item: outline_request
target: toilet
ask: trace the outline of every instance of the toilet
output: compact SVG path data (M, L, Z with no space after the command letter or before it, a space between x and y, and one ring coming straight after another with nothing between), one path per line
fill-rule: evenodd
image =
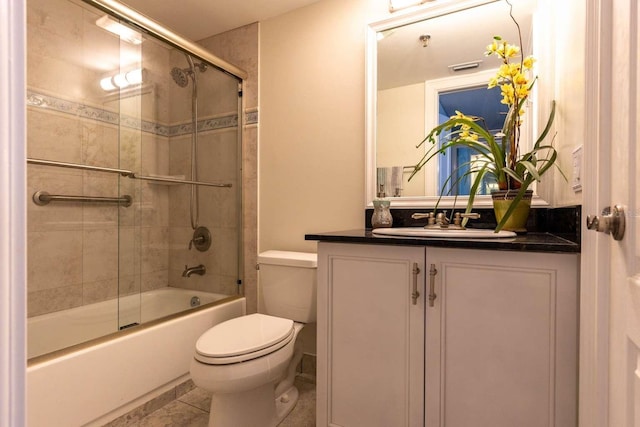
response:
M293 410L298 398L298 391L294 385L296 367L302 357L302 347L297 338L305 323L316 322L316 284L317 254L270 250L260 254L258 258L261 299L261 312L232 319L212 327L198 338L190 369L192 379L197 386L212 392L212 398L209 423L209 427L275 427Z

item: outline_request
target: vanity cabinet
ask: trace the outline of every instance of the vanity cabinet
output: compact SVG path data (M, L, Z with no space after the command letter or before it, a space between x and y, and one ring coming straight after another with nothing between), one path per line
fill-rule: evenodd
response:
M318 329L317 354L317 426L368 427L397 427L422 425L424 417L424 269L425 247L392 247L376 245L351 245L320 242L318 249L318 304L317 325Z
M352 427L366 426L489 427L577 427L578 254L541 253L413 246L377 245L320 242L318 248L318 336L317 425ZM414 303L414 287L419 294ZM435 297L430 305L429 293Z
M577 427L578 284L578 254L491 251L461 249L426 248L427 269L436 269L433 284L435 296L433 307L426 307L425 402L425 425L429 427L457 427L480 426L503 427Z

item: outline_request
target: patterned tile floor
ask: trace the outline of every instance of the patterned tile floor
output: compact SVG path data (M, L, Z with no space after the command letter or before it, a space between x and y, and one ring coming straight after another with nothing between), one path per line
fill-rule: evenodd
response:
M144 427L207 427L211 398L209 392L196 388L180 397L132 424L127 425ZM315 427L315 384L300 380L296 380L296 386L300 393L299 401L291 413L278 427Z

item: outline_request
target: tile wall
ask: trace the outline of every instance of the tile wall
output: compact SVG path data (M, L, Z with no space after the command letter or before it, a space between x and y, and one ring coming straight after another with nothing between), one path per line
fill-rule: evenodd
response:
M40 190L55 194L106 196L130 194L135 202L130 206L52 203L46 206L28 205L28 316L48 313L169 285L226 294L236 293L238 253L237 233L240 226L235 201L240 186L236 172L237 116L236 81L212 68L198 74L199 100L199 180L232 183L232 189L200 187L200 224L209 227L214 237L211 251L203 253L188 249L191 232L189 216L189 187L184 185L166 185L119 177L118 175L34 165L28 167L28 196ZM146 36L143 45L129 45L96 26L95 22L101 15L72 0L28 0L28 157L133 170L141 173L190 177L191 86L182 89L172 81L169 72L173 66L188 67L184 55ZM97 82L110 73L143 66L146 83L139 89L123 97L106 95ZM207 265L207 275L181 278L185 264L192 266L201 263ZM250 234L249 241L255 242L255 230Z

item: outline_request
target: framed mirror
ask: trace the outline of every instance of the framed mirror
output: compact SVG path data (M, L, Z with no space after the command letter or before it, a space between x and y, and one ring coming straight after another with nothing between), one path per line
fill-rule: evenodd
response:
M509 4L504 0L464 0L456 2L438 0L419 10L392 17L369 25L367 44L367 112L366 199L367 207L371 207L373 199L384 197L391 201L392 207L434 207L447 177L459 165L471 160L468 153L458 152L432 160L418 174L408 181L414 166L431 144L415 148L430 130L459 111L484 118L489 129L496 132L501 129L507 109L501 102L500 89L488 90L486 85L502 63L496 58L483 55L495 35L520 46L525 55L534 54L537 58L534 25L539 0L512 0L512 12L520 27L522 40L519 40L517 27L511 18ZM526 151L537 124L536 99L535 94L528 103L522 142ZM463 181L450 193L459 195L455 206L464 207L469 190ZM473 204L479 206L491 206L490 196L479 196ZM454 196L444 196L440 207L454 206ZM534 197L534 205L547 205L540 197ZM486 181L486 195L492 189L493 183Z

